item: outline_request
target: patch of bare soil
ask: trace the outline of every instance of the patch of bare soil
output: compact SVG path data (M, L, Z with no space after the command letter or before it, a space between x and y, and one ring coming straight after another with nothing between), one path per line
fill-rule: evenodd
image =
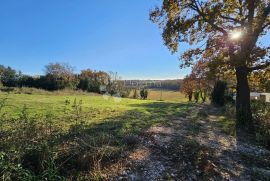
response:
M238 139L226 134L218 127L213 123L216 121L215 110L207 111L206 107L192 109L193 116L195 111L199 112L203 110L207 112L207 116L199 117L183 116L171 121L169 125L166 126L152 127L138 137L139 143L137 147L132 152L127 155L126 164L126 169L110 180L146 180L150 181L159 180L242 180L246 181L251 180L270 180L270 151L256 145L242 141L243 139Z

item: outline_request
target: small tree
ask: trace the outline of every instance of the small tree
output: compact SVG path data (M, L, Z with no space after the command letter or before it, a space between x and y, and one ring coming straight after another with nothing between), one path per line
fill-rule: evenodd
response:
M198 103L199 99L200 92L196 91L195 93L194 91L194 98L196 103Z
M135 99L139 98L138 97L138 94L137 89L134 89L133 96L131 96Z
M214 87L213 91L211 95L212 99L212 103L215 105L219 106L223 106L225 103L225 94L227 86L227 83L223 81L217 81Z
M182 92L188 96L189 102L193 101L192 100L193 93L195 88L195 83L194 79L190 76L186 76L183 80L183 82L181 86L181 92Z
M143 99L147 99L148 95L148 90L146 89L141 89L140 94L141 98Z
M16 71L17 70L15 70L10 67L5 67L1 65L0 66L0 80L4 86L11 87L13 87L17 86L18 75Z
M51 90L55 90L67 88L72 88L72 89L76 88L79 82L77 78L74 74L73 72L75 68L65 63L51 63L45 66L45 74L46 74L43 78L47 85L47 87L46 89ZM46 86L42 85L42 87L46 87Z

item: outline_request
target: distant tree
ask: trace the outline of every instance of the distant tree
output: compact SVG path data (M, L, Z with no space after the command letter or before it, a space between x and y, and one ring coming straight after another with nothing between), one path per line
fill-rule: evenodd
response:
M248 82L248 75L252 72L258 70L262 70L270 66L269 55L269 42L263 45L259 43L260 39L266 34L270 27L270 2L267 0L229 0L207 0L163 0L161 7L157 7L150 15L151 20L159 25L163 30L163 39L170 50L174 53L178 51L179 43L186 42L194 46L182 54L181 60L183 61L181 68L191 66L193 62L199 59L203 56L207 56L212 59L219 57L223 57L227 68L235 70L237 81L236 87L237 91L236 109L237 115L237 128L241 127L247 130L252 131L254 127L252 117L250 102L250 90Z
M202 102L205 102L207 97L207 95L210 90L210 88L211 80L209 79L208 78L209 73L208 62L207 62L202 59L203 60L199 60L192 68L191 77L193 77L196 91L195 93L197 94L197 91L202 100ZM198 100L197 101L198 103Z
M65 63L49 63L49 64L45 66L45 74L49 74L59 77L66 77L64 76L68 77L73 75L74 67L71 66Z
M109 72L109 77L108 82L107 89L110 95L120 94L121 90L123 90L124 86L123 82L121 81L121 77L119 76L117 72Z
M78 86L78 88L83 90L91 92L104 93L106 92L109 86L110 76L108 73L101 71L94 71L90 69L85 69L87 70L82 70L79 76L80 82Z
M17 86L18 80L18 75L16 71L17 70L15 70L10 67L6 67L2 65L0 65L0 79L3 85L9 87L13 87Z
M45 66L45 77L41 77L44 79L41 81L45 81L46 85L47 85L46 89L51 90L56 90L60 89L69 88L75 89L77 86L79 82L77 78L73 72L74 71L74 67L64 63L51 63ZM45 79L47 79L47 80L43 80Z
M133 99L137 99L139 97L138 94L137 89L134 89L132 97Z
M140 90L140 97L143 99L147 99L148 95L148 90L144 88Z
M21 87L36 87L38 88L36 84L36 80L31 76L27 75L22 75L19 77L18 86Z
M183 82L181 88L181 92L182 92L186 95L187 95L190 102L192 101L192 96L194 91L196 87L196 82L193 77L189 75L190 76L186 76L183 80Z

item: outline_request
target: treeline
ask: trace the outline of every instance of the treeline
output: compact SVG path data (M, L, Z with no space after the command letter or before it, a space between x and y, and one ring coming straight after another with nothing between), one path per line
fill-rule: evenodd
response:
M140 88L155 89L160 89L167 90L178 91L181 86L182 82L182 80L180 79L177 79L173 80L125 80L123 81L126 87L135 88Z
M184 94L185 93L189 100L190 101L195 100L193 101L197 102L201 99L204 103L208 97L215 104L223 105L227 102L233 102L237 91L236 87L237 83L236 79L235 72L231 70L225 70L220 67L216 62L211 62L200 60L192 67L191 73L184 78L182 83L181 90ZM270 92L270 68L265 70L261 70L254 72L250 73L248 77L248 81L251 86L250 87L251 91L258 92ZM215 101L217 97L221 100Z
M45 66L45 75L35 76L26 75L9 67L6 67L0 64L0 82L3 86L8 87L30 87L52 91L66 89L79 89L84 91L100 93L107 93L111 95L115 95L119 96L124 97L129 94L129 89L125 88L117 73L100 71L96 71L89 69L82 70L79 74L74 73L74 67L64 63L51 63Z

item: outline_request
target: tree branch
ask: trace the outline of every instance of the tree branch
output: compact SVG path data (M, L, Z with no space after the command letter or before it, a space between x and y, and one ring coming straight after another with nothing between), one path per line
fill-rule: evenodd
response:
M202 11L201 3L199 6L196 0L193 1L194 5L194 7L191 3L190 8L194 10L208 23L215 29L218 31L219 31L225 35L223 36L226 36L227 38L228 34L227 31L226 31L222 28L215 24L210 20L206 18L206 14Z
M255 9L255 1L254 0L250 0L246 3L248 3L248 12L249 10L248 15L248 21L250 25L252 25L254 17Z
M267 62L263 64L258 65L253 67L248 68L248 71L251 72L257 70L264 69L270 66L270 61Z
M243 24L242 23L242 22L234 18L230 17L224 16L220 14L219 16L224 19L230 20L234 22L235 23Z

